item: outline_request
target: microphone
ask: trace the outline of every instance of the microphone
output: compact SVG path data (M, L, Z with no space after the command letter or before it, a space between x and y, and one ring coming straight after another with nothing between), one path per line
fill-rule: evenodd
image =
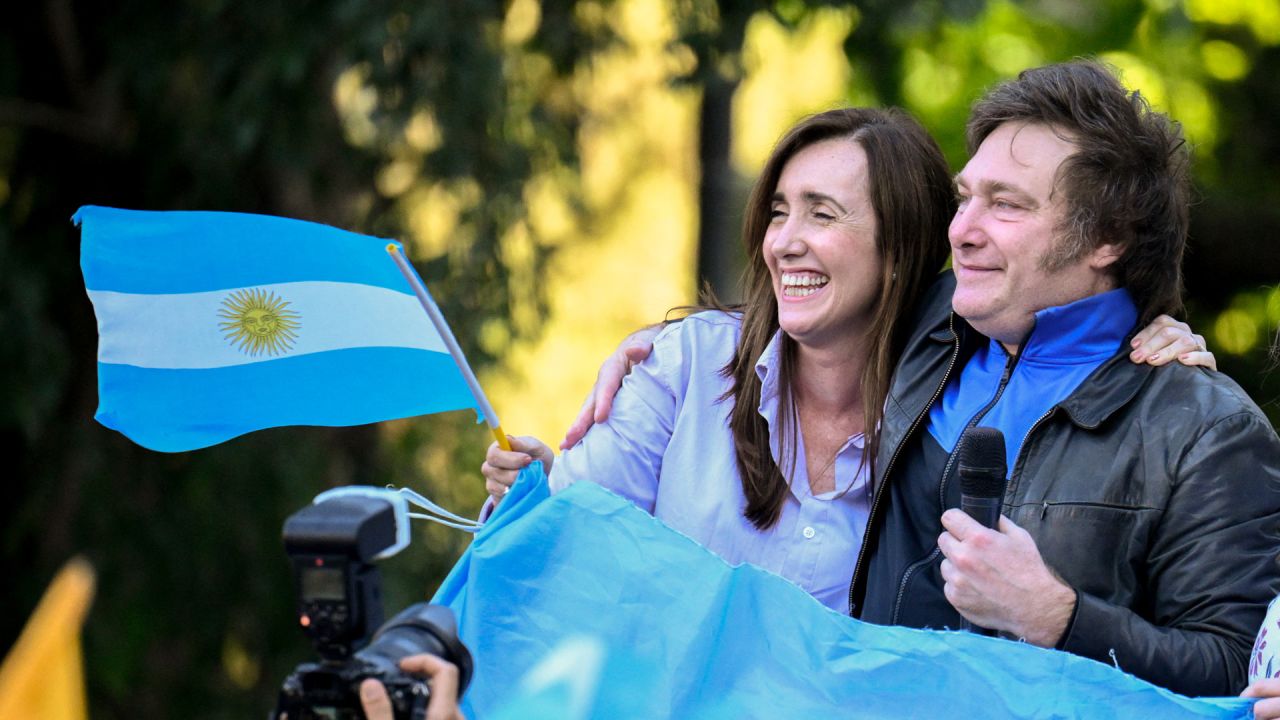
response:
M967 429L961 437L958 471L961 489L961 509L984 526L993 529L997 527L1007 480L1006 455L1004 437L999 429L979 426Z
M961 509L985 527L995 529L998 525L1007 479L1006 453L1003 433L998 429L979 426L967 429L963 434L960 443L958 471L961 490ZM963 620L963 629L982 635L995 635L992 630L972 625L968 620Z

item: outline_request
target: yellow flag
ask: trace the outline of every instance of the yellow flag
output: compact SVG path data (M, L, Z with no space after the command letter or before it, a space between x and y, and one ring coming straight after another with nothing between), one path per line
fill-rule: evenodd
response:
M88 562L81 558L73 558L60 572L51 584L14 646L0 667L0 718L7 720L85 720L87 713L83 676L80 631L93 594L94 573Z

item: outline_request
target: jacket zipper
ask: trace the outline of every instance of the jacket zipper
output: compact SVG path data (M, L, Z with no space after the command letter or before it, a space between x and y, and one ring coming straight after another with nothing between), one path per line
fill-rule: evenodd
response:
M918 428L922 420L942 393L957 362L960 352L960 339L954 328L954 312L949 317L949 328L953 337L953 349L949 365L930 400L916 417L891 457L880 484L876 489L868 517L867 529L871 528L885 490L888 486L890 474L906 441ZM867 537L864 535L849 588L848 601L850 616L855 612L854 601L854 591L865 561L867 544Z
M941 553L940 548L935 546L928 556L912 564L904 571L891 614L891 624L897 624L905 591L911 579L918 570L929 565ZM1007 386L1013 371L1020 357L1021 347L1019 353L1009 356L995 394L988 404L979 410L966 426L966 430L975 427L998 402ZM939 506L945 509L946 501L946 490L952 469L958 457L959 441L950 454L941 477L939 489Z
M1157 511L1160 509L1144 506L1132 506L1113 503L1085 502L1059 501L1043 501L1040 503L1041 511L1041 520L1043 520L1045 515L1050 507L1059 507L1063 506L1072 507L1077 507L1098 508L1127 511L1138 510L1153 510Z
M1019 447L1018 457L1015 460L1015 465L1009 476L1010 486L1015 492L1017 488L1013 480L1016 477L1020 477L1019 471L1025 457L1024 451L1031 436L1040 426L1043 422L1050 418L1058 409L1058 404L1051 407L1033 423L1024 436ZM1046 509L1048 504L1046 501Z

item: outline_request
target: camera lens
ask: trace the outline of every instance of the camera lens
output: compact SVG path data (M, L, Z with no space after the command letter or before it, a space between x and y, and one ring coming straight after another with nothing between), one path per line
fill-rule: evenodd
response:
M456 623L452 613L447 607L418 602L398 614L380 628L368 646L356 653L355 657L381 668L398 672L400 660L408 656L425 653L436 656L456 666L459 672L458 696L462 695L469 683L473 670L473 663L469 652L457 637Z

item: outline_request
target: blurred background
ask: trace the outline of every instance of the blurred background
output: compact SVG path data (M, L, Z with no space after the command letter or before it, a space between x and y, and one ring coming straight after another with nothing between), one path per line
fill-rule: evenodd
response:
M1280 384L1266 355L1280 317L1280 0L869 0L857 3L678 0L381 0L210 0L101 3L39 0L9 5L0 33L0 429L7 469L0 523L0 650L9 648L55 571L74 554L86 555L98 571L98 593L83 632L90 715L96 718L245 718L265 714L284 675L312 652L295 624L289 567L279 542L282 520L327 487L352 483L409 485L464 515L477 512L484 495L478 470L489 436L469 411L348 429L288 428L259 432L208 450L172 455L149 452L96 424L95 322L78 267L79 236L68 219L82 203L144 209L209 209L267 213L307 219L404 241L467 352L509 432L559 441L604 357L627 331L693 299L703 281L731 300L741 259L737 230L746 191L777 136L803 114L845 104L901 105L914 112L939 139L955 169L964 163L962 129L969 105L986 87L1027 67L1089 54L1107 61L1159 108L1180 119L1194 147L1198 193L1187 273L1190 320L1230 372L1276 421ZM383 564L390 612L431 594L469 539L457 531L421 526L410 550Z

